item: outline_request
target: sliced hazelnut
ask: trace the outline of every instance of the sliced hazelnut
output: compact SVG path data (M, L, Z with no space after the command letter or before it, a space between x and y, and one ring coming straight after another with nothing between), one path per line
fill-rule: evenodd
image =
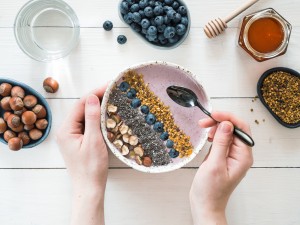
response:
M0 134L4 133L7 129L7 125L4 119L0 117Z
M25 131L29 131L33 129L34 128L35 128L34 124L30 125L24 125L24 129Z
M4 122L5 121L7 121L9 116L13 113L9 112L5 112L3 115Z
M125 143L129 143L129 141L130 135L128 134L124 134L122 137L122 138Z
M24 126L22 123L17 127L10 127L12 131L13 131L17 133L22 132L24 130Z
M57 81L51 77L49 77L45 79L43 83L43 88L44 88L46 92L50 93L54 93L57 92L58 88L59 90L59 85Z
M23 145L25 145L29 144L30 140L30 138L27 132L22 132L18 134L18 137L22 139L23 143Z
M13 97L12 97L9 102L11 109L15 111L22 110L24 106L24 104L21 98L19 97L15 97L17 96Z
M8 96L1 99L1 108L6 111L10 111L11 110L10 103L10 99L12 98Z
M21 120L19 116L12 114L8 117L7 121L7 125L11 128L16 128L20 126L21 122Z
M130 135L132 135L133 134L132 129L128 129L128 132L126 132Z
M136 156L133 150L132 149L129 153L129 158L131 159L135 159L135 155Z
M122 135L123 133L123 135L127 133L129 128L127 125L123 124L122 124L119 130Z
M116 113L118 108L116 108L118 107L111 104L108 104L107 109L107 111L109 115L114 114Z
M11 93L12 85L8 83L2 83L0 86L0 95L4 97L9 96Z
M11 150L16 151L20 150L23 146L23 142L21 138L17 137L12 137L14 138L9 139L8 144L8 146Z
M23 99L24 105L25 107L29 109L33 108L37 103L37 98L35 96L31 95L27 95L26 97L25 95L24 101Z
M121 139L122 134L121 136L121 134L117 134L115 139L119 139L117 140Z
M46 129L48 125L48 121L45 119L40 119L38 120L37 120L35 124L38 129L42 130Z
M107 137L109 141L113 142L115 138L115 134L111 132L107 132Z
M107 119L106 123L106 127L110 129L111 129L115 128L117 124L116 123L113 119L109 118L110 119Z
M134 148L134 150L135 154L141 157L144 155L144 149L143 151L142 147L138 146Z
M112 129L110 129L111 132L115 134L118 134L119 133L119 129L117 125L116 127L115 127Z
M26 111L27 111L27 110L24 106L22 110L14 111L14 114L20 116Z
M45 118L47 113L45 108L41 105L37 104L32 110L37 116L38 119Z
M16 137L16 133L10 130L8 130L4 132L4 140L7 142L12 138Z
M138 165L142 165L143 162L142 161L140 156L135 156L135 160Z
M124 157L125 156L129 154L129 150L128 146L124 145L123 145L121 149L121 153Z
M37 129L33 129L29 131L29 137L33 140L37 140L41 138L43 134L41 133L43 132Z
M118 125L121 121L121 117L118 115L112 115L111 117L114 121L115 119L115 121Z
M24 89L18 86L16 86L12 88L11 91L11 96L14 97L18 97L22 99L24 98L25 94L25 93Z
M129 140L129 144L133 146L137 145L138 143L138 137L133 135L134 136L130 136Z
M115 145L117 149L121 149L123 145L123 142L120 140L116 140L112 143Z
M149 157L144 157L142 162L144 166L149 167L152 165L152 159Z
M35 113L31 111L27 111L23 113L22 116L22 122L26 125L31 125L35 123L37 119L37 117Z

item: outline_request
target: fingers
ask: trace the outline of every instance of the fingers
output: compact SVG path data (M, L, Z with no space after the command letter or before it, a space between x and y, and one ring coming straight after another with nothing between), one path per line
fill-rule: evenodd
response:
M86 101L85 108L85 136L91 137L96 136L96 138L100 138L98 137L101 136L100 127L100 102L99 98L96 95L92 94L90 95L89 95Z
M225 121L221 122L219 126L218 125L215 135L209 159L213 160L218 163L222 162L226 163L226 159L228 151L229 148L232 142L233 136L233 125L231 122Z

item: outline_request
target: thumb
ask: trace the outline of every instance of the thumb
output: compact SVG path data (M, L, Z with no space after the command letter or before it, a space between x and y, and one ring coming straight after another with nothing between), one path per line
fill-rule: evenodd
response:
M223 121L225 122L221 122L218 127L215 134L211 151L210 156L210 158L216 161L220 161L218 162L225 160L227 155L228 149L232 141L233 135L233 124L227 121Z
M100 103L99 99L96 95L90 94L92 95L89 95L86 101L85 108L85 134L89 136L93 136L95 135L99 136L100 128Z

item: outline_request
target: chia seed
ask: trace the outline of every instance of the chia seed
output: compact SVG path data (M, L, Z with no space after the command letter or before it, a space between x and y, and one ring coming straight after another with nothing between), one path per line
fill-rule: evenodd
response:
M108 103L114 105L118 107L118 113L127 126L131 128L134 134L138 136L140 142L144 150L146 156L150 156L152 160L154 166L159 166L166 165L172 162L170 157L166 150L164 143L160 138L158 133L153 130L151 126L145 123L145 115L139 112L139 108L133 109L130 105L130 101L123 92L117 89L113 89L109 97Z

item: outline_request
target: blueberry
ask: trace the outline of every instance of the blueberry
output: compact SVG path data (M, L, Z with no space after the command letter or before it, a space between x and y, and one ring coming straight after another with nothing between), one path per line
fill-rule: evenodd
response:
M163 130L164 126L163 123L160 122L156 122L153 127L153 129L157 132L163 132L164 128Z
M168 43L168 39L161 39L163 40L159 40L160 44L164 46L165 45Z
M142 19L141 24L142 28L146 29L149 28L150 24L150 21L149 20L145 18L146 19Z
M183 16L187 14L187 10L185 6L180 6L178 9L178 13L179 13Z
M163 10L166 14L170 9L173 9L169 6L163 6Z
M179 156L179 152L172 148L171 148L169 152L169 156L172 158L177 158Z
M182 24L178 24L176 27L176 34L181 36L185 34L186 32L186 26Z
M150 21L151 25L156 27L155 18L154 17L150 19Z
M134 98L131 102L131 107L136 108L138 108L141 104L141 100L137 98Z
M152 17L154 13L153 14L153 9L149 6L147 6L144 10L145 16L148 17Z
M168 139L166 143L166 146L169 148L173 148L174 144L174 142L172 140Z
M175 36L176 32L175 28L170 26L166 27L166 28L164 32L164 34L165 38L170 39L168 38L173 38Z
M154 20L157 26L161 26L164 22L164 20L163 16L156 16Z
M158 40L161 41L166 39L163 34L159 34L158 36Z
M131 89L128 91L132 92L136 97L137 92L134 88L129 88Z
M165 16L164 19L164 24L166 24L166 25L170 24L171 20L168 16Z
M163 33L166 28L166 25L164 24L162 25L157 27L157 31L160 33Z
M128 2L123 1L120 6L121 13L124 14L128 13L129 9L129 5Z
M119 88L122 92L126 92L129 88L130 86L128 82L124 81L121 83L120 82Z
M142 29L140 25L137 23L133 23L135 22L131 23L131 25L130 25L133 30L139 33L140 33Z
M149 107L145 105L142 105L141 108L141 112L144 114L148 114L149 112Z
M157 42L158 40L157 35L151 35L147 34L146 37L148 40L148 41L153 42Z
M142 19L142 18L139 12L134 12L133 15L133 21L137 23L139 23Z
M147 34L151 36L153 36L157 34L157 28L154 26L150 26L147 31Z
M175 17L176 13L177 12L172 9L167 11L167 16L171 19L173 19Z
M140 9L138 4L134 4L130 7L130 11L133 12L138 12L139 10Z
M142 10L143 9L148 6L148 0L140 0L139 2L139 6Z
M143 28L142 30L142 34L146 34L145 35L147 34L147 29Z
M170 5L172 5L174 1L175 0L164 0L165 4Z
M126 0L130 6L134 4L135 2L135 0Z
M149 2L149 6L154 7L155 5L155 1L154 0L150 0Z
M159 6L157 6L153 9L154 15L159 16L157 15L162 15L163 13L163 8L160 4Z
M188 26L188 24L189 22L187 17L182 17L181 20L181 24L186 25L184 26Z
M126 36L122 35L119 35L117 38L118 43L120 44L124 44L128 41L127 40Z
M172 5L172 8L175 10L179 8L180 4L178 2L174 1Z
M176 35L173 37L168 39L169 43L174 44L178 42L180 38L178 37L180 36Z
M146 17L145 16L144 10L142 9L140 9L138 13L139 13L142 18Z
M159 1L156 1L155 4L155 6L163 6L163 3Z
M113 28L113 23L110 21L105 21L103 24L103 26L104 30L109 31Z
M182 16L178 13L176 13L173 19L173 22L176 24L180 22L181 22L181 20Z
M154 115L151 113L149 113L145 118L147 124L152 125L155 123L156 119L155 115Z
M136 93L135 89L131 88L127 93L128 94L126 94L129 99L134 99L136 97Z
M168 132L164 132L160 135L160 139L164 141L168 139L169 135Z
M125 15L124 16L124 21L128 24L130 25L133 21L133 15L131 12Z

